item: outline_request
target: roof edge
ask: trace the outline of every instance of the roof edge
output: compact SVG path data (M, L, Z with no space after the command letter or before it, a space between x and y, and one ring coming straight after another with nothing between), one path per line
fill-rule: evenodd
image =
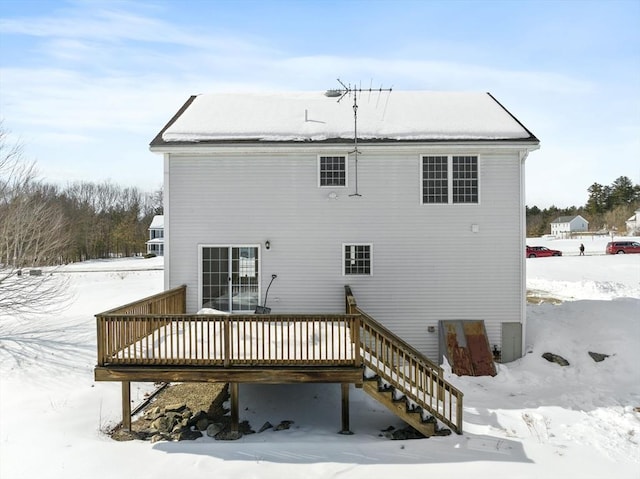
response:
M353 145L353 139L345 138L332 138L321 140L287 140L283 141L250 139L234 139L212 140L188 141L166 141L161 138L162 132L158 136L160 137L158 142L153 141L150 145L152 151L165 151L161 148L172 148L188 146L199 146L203 147L210 146L249 145L255 146L262 145L267 145L271 146L280 145L293 145L298 146L321 145ZM485 138L459 138L437 139L417 139L403 140L376 138L377 139L358 139L358 144L362 146L380 144L394 145L427 144L440 144L471 143L489 144L493 143L497 144L516 143L539 145L539 141L534 135L524 138L495 138L491 139Z
M495 101L505 112L525 130L530 136L532 140L534 140L539 143L539 139L519 120L503 105L489 92L487 92L487 95Z
M193 102L198 95L191 95L183 105L152 140L149 145L151 147L161 145L166 143L162 138L164 133L186 110Z

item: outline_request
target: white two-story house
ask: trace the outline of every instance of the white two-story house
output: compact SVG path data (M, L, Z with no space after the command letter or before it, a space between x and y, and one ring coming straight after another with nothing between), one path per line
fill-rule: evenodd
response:
M576 215L572 216L560 216L550 223L551 230L551 234L558 237L566 238L572 235L570 234L581 232L587 232L589 223L587 220L580 215Z
M153 254L157 256L164 256L164 215L156 215L155 214L149 227L149 239L146 243L147 250L147 254Z
M359 307L427 356L437 360L440 350L438 327L442 320L484 320L490 344L502 350L504 361L521 357L525 319L525 159L540 146L537 138L489 93L462 92L394 91L350 94L338 100L321 92L217 94L192 96L151 142L150 149L164 156L164 196L165 288L187 284L187 311L193 313L207 307L227 312L253 312L257 306L267 306L274 313L344 313L344 285L351 285Z

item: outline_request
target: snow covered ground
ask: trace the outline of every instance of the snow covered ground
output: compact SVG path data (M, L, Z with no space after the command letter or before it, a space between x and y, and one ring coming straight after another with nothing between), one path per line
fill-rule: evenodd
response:
M66 267L54 274L69 278L73 302L64 312L36 318L0 318L0 478L7 479L136 477L241 478L425 477L476 478L640 478L640 411L640 341L640 255L603 256L606 239L584 240L587 256L577 257L579 241L530 239L529 243L564 250L564 257L527 259L527 282L538 296L563 299L561 304L544 303L528 307L526 354L521 360L499 366L497 377L458 377L448 374L448 379L465 393L464 434L420 440L392 441L379 435L383 428L402 425L395 417L360 390L351 389L351 426L355 436L336 435L340 425L340 389L338 385L243 385L240 389L241 419L247 419L256 430L265 422L295 421L291 429L244 436L239 441L223 442L206 437L188 443L114 442L102 432L120 420L120 384L93 382L96 347L93 314L162 290L162 258L86 262ZM560 354L571 363L563 368L540 357L545 351ZM139 402L148 386L133 384L132 398ZM595 363L587 352L591 351L610 355L603 362Z

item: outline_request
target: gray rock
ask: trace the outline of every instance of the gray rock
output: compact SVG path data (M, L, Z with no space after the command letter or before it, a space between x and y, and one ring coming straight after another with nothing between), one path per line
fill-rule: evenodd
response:
M166 412L164 416L165 417L173 424L182 421L182 417L181 414L174 412Z
M550 362L553 362L558 364L561 366L569 366L569 362L567 360L560 356L552 353L546 352L541 356L545 359Z
M212 437L214 437L221 432L222 428L219 424L211 424L207 427L206 432L207 436Z
M240 439L243 435L241 432L237 431L222 431L216 435L215 438L217 440L225 440L223 441L231 440L235 440Z
M151 427L152 429L161 433L167 433L172 430L174 425L173 421L166 416L161 416L152 422Z
M273 428L273 425L268 421L266 422L265 422L263 426L260 428L258 432L261 433L268 429Z
M168 405L164 408L166 412L181 412L186 409L186 404L184 403L178 403L174 404Z
M589 351L588 353L595 362L601 362L605 359L609 357L609 355L600 353L593 352Z
M187 429L183 429L178 432L172 435L172 439L176 441L189 440L194 440L204 436L200 431Z
M208 428L209 424L209 420L205 417L204 417L197 421L197 422L195 426L197 430L202 431L206 431Z
M188 425L189 427L194 426L196 426L198 422L202 419L208 419L207 413L201 410L197 412L190 417L188 421Z
M239 423L239 431L243 434L255 434L255 431L251 429L251 427L248 421L245 420ZM290 421L291 424L294 421Z
M153 420L152 421L156 419L163 414L160 408L156 406L146 411L144 417L149 420Z
M447 436L451 435L452 431L450 429L446 428L436 428L435 432L435 436Z
M276 431L285 430L290 428L290 425L294 423L294 421L288 420L283 420L273 429Z
M163 434L160 433L153 435L150 440L151 443L155 443L161 441L165 441L170 440L170 436Z
M384 435L393 440L421 439L426 437L412 427L406 427L406 428L394 430L393 432L388 432Z

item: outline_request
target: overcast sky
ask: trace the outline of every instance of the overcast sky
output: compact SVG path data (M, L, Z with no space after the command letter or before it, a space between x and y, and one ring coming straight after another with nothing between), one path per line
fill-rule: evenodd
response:
M43 179L52 182L111 180L116 183L152 191L162 185L162 158L148 151L149 142L191 94L231 91L280 90L323 90L338 87L337 78L366 87L391 87L395 90L466 90L490 92L541 140L541 148L527 158L527 204L541 207L583 205L587 199L587 188L595 182L607 185L623 174L640 184L640 0L576 1L350 1L186 0L176 1L102 1L0 0L0 115L6 128L25 144L25 156L36 161Z

